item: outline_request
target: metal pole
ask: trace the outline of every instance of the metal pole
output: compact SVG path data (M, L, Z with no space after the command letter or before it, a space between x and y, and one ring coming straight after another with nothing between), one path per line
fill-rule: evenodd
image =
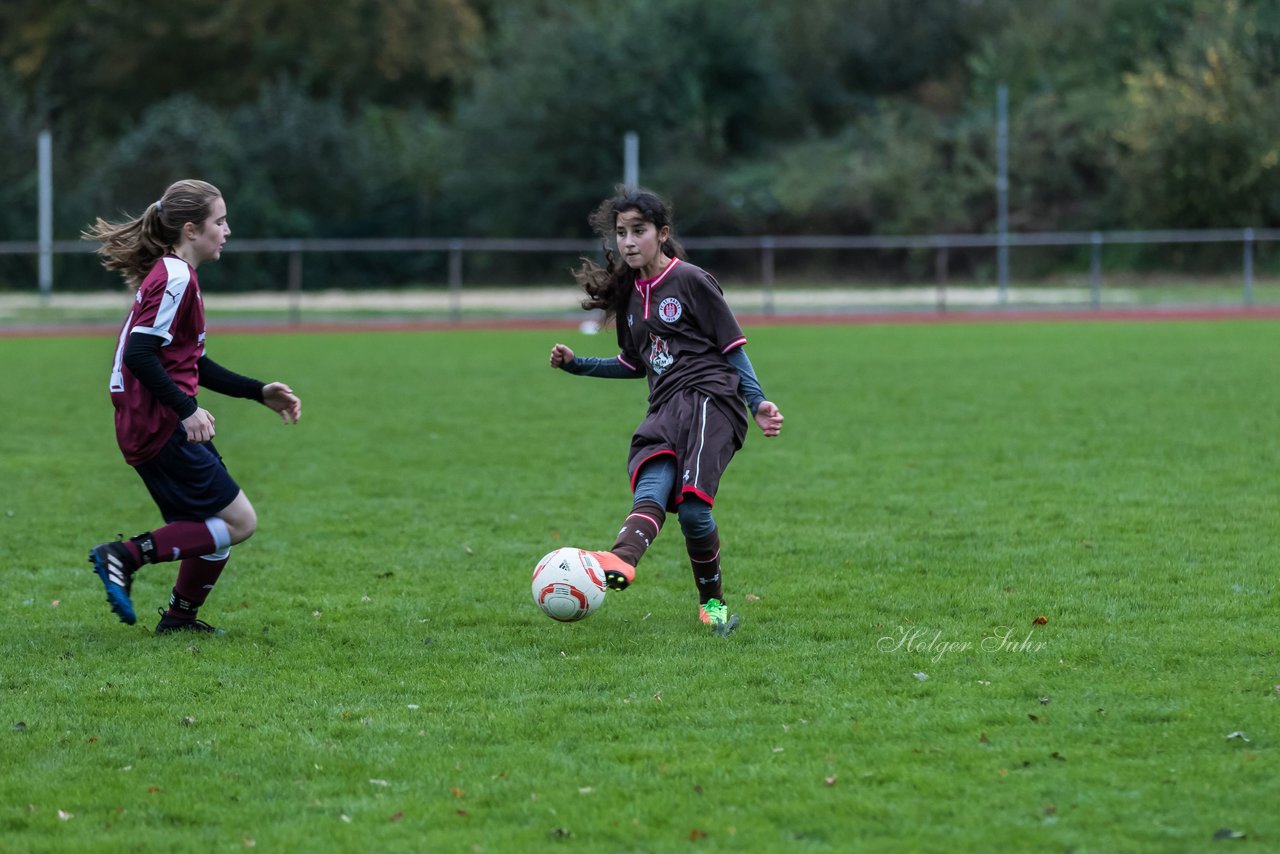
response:
M1102 251L1103 237L1101 232L1095 231L1091 235L1091 257L1090 272L1091 304L1094 309L1100 308L1101 302L1102 268Z
M635 131L628 131L624 137L624 186L635 187L639 185L639 163L638 159L639 137Z
M775 312L775 297L774 292L775 270L775 242L772 236L766 236L761 238L761 261L764 303L763 308L765 315L772 316Z
M1248 228L1244 229L1243 252L1244 274L1244 289L1243 298L1244 306L1248 307L1253 305L1254 267L1253 263L1254 249L1254 228Z
M289 252L288 261L288 270L287 274L289 295L289 324L296 326L301 324L302 270L302 253L298 250Z
M998 240L997 255L999 304L1004 305L1008 300L1008 185L1008 86L1000 83L997 90L997 222Z
M449 245L448 277L450 293L450 319L455 322L461 321L461 306L462 272L462 244L460 239L452 239Z
M38 247L39 254L38 269L39 289L43 300L47 302L51 298L52 290L53 199L52 194L52 150L51 133L49 129L43 129L38 134Z

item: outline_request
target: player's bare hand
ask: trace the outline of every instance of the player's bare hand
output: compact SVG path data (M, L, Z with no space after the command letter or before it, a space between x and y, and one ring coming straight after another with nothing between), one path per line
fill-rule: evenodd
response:
M195 412L181 422L187 436L188 442L197 444L209 442L215 435L214 423L215 419L208 411L202 408L198 408Z
M575 359L574 351L566 345L558 343L552 347L550 355L550 366L553 368L560 368L569 363L573 362Z
M279 382L273 382L265 385L263 389L263 403L271 409L281 415L283 424L297 423L300 419L301 409L301 401L287 384Z
M766 400L759 405L755 413L754 418L766 437L777 437L780 433L784 418L775 404Z

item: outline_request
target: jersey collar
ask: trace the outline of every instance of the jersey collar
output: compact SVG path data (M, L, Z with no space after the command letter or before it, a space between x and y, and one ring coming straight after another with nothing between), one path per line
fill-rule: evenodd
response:
M650 313L651 292L681 263L680 259L673 257L661 273L651 279L639 280L635 281L635 289L643 296L644 305L643 316L647 319Z

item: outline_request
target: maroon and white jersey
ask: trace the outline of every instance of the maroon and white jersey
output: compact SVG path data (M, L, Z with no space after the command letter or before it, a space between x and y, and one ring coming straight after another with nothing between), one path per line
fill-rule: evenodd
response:
M155 456L174 432L179 420L177 413L157 400L133 375L123 363L124 353L130 334L154 335L162 339L160 352L161 364L180 390L194 398L198 390L197 362L204 352L205 320L203 305L195 270L184 261L174 256L164 256L157 261L139 287L131 310L120 332L110 379L110 394L114 406L117 441L127 462L135 465Z
M619 362L632 369L645 371L650 387L650 409L655 408L680 390L696 389L722 401L729 412L740 412L739 376L726 360L726 354L746 343L746 338L725 299L721 287L712 275L691 263L673 259L656 278L636 281L624 315L616 320L620 351Z

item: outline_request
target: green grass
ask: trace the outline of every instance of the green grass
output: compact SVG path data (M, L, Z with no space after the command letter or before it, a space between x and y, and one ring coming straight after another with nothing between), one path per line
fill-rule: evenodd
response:
M302 425L286 428L254 404L203 396L217 418L219 447L260 513L260 531L234 557L201 616L229 631L223 638L155 638L148 632L173 580L173 564L143 569L134 588L141 624L116 624L84 559L93 542L154 527L158 519L141 483L115 451L106 386L112 339L0 339L0 549L4 570L0 620L0 851L155 850L511 851L804 850L1203 850L1226 827L1265 847L1280 842L1278 544L1280 445L1280 323L875 326L750 329L752 362L788 421L778 441L753 433L726 475L718 501L728 595L744 624L727 642L702 631L675 519L641 565L641 581L582 624L556 625L533 608L526 581L537 557L560 544L606 547L629 503L624 467L629 431L643 414L643 385L574 378L546 368L546 352L557 336L587 354L609 354L610 336L506 332L211 336L210 354L234 369L291 382L305 400Z

